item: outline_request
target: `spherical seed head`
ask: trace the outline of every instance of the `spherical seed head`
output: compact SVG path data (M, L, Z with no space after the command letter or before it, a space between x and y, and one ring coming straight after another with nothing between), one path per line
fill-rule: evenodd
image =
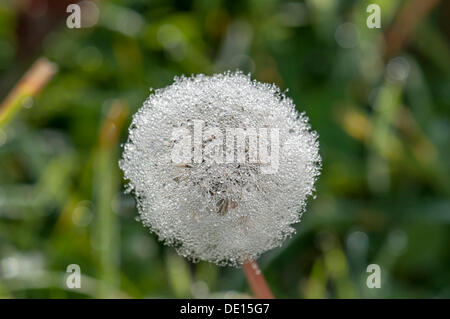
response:
M294 102L279 91L277 86L253 81L241 72L228 72L211 76L199 75L175 78L174 83L151 94L139 111L134 115L120 165L128 182L128 191L134 191L141 221L165 243L175 247L178 253L194 261L205 260L221 265L239 266L246 260L254 260L262 253L282 244L284 240L295 232L292 226L299 221L306 204L306 199L314 192L314 184L320 172L321 162L316 132L311 131L306 115L296 112ZM180 150L183 157L178 156Z

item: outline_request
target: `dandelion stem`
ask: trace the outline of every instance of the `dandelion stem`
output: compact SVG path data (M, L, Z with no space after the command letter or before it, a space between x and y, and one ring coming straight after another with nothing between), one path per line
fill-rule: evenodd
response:
M274 296L266 281L264 276L260 270L257 263L254 261L246 261L243 265L243 269L250 288L255 298L262 299L274 299Z

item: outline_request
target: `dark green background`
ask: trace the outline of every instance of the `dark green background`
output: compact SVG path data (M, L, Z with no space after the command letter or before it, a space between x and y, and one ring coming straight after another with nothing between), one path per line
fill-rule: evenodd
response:
M207 263L192 264L174 253L174 249L165 247L135 219L137 213L132 196L123 194L123 183L117 163L131 117L149 94L149 89L168 86L176 75L241 69L260 81L277 83L309 117L313 128L319 133L323 170L317 185L317 198L310 200L297 234L280 248L264 254L258 261L277 298L450 297L450 266L449 133L450 87L449 4L445 1L418 21L407 42L399 51L389 54L384 41L405 1L336 1L332 0L288 1L265 0L229 1L204 0L192 1L99 1L100 20L93 28L67 29L65 7L55 1L48 2L44 9L27 9L26 1L0 1L0 98L4 98L33 61L41 55L58 64L59 72L36 98L31 108L23 108L6 127L0 127L0 297L51 298L82 297L201 297L248 296L248 288L241 269L220 267ZM126 122L117 144L102 149L99 139L100 128L114 102L130 107ZM81 290L69 290L65 285L66 267L70 264L79 264L83 275ZM376 2L381 6L382 29L368 29L366 6ZM368 289L366 267L373 263L381 265L381 289Z

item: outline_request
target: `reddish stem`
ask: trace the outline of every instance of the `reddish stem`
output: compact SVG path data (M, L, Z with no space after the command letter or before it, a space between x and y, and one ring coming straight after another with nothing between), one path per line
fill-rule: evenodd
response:
M255 298L260 299L274 299L274 296L265 279L265 278L259 268L257 263L254 261L246 261L243 265L243 269L250 288Z

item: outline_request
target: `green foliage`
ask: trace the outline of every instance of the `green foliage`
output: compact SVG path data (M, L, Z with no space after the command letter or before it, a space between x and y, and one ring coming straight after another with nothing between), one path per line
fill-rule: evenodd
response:
M311 201L294 237L261 258L260 264L276 296L293 298L450 297L450 199L449 168L450 52L448 36L439 26L445 18L434 12L419 22L406 47L393 59L385 56L383 36L401 7L402 1L373 1L381 5L382 29L367 29L366 22L368 1L170 1L134 1L99 1L100 19L94 28L68 29L63 20L48 33L39 48L39 53L58 65L59 71L34 101L32 108L22 108L9 123L0 129L0 297L50 298L133 297L203 297L244 296L247 288L241 269L217 267L206 263L191 264L160 243L135 218L137 213L132 195L126 195L117 162L131 117L149 94L149 89L167 86L175 75L218 72L227 69L241 69L260 81L277 83L310 118L312 126L320 135L323 170L317 186L317 198ZM0 4L0 92L3 99L28 64L20 59L14 25L18 23L16 9L11 2ZM68 264L79 264L83 275L81 290L69 290L64 283ZM120 136L108 136L108 126L115 103L122 105L122 117L130 108L124 124L115 126ZM382 268L382 285L380 289L368 289L366 267L373 262Z

